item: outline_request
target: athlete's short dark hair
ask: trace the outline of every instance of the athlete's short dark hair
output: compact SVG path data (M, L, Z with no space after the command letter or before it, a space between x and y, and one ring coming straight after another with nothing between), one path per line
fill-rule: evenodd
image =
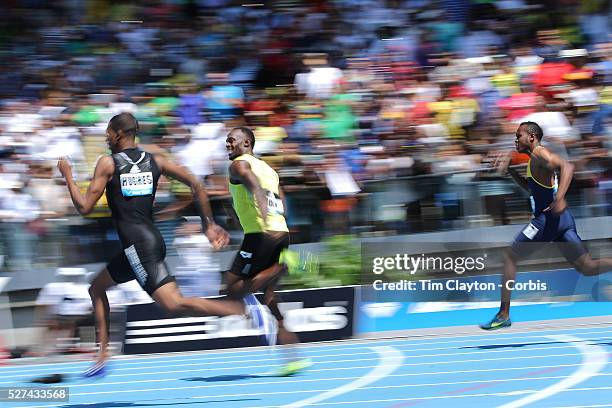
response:
M251 149L253 149L255 144L255 137L253 132L249 127L243 126L239 126L241 127L236 127L232 129L232 131L236 130L240 130L249 140L251 144Z
M132 114L127 112L124 112L113 117L109 122L109 128L118 133L121 129L125 135L135 137L139 130L139 125L137 120Z
M530 134L534 134L539 142L543 137L543 132L541 128L537 123L529 121L525 121L527 122L522 122L519 127L525 126L525 130Z

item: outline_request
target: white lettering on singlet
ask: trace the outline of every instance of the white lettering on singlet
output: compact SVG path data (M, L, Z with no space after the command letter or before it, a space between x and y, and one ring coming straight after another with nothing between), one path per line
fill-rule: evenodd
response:
M153 176L152 172L143 172L137 173L120 174L120 180L121 190L124 197L143 196L153 194Z

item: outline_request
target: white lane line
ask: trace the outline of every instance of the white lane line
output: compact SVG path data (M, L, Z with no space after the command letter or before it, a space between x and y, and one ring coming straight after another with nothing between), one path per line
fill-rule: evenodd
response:
M535 391L527 389L507 392L493 393L470 394L438 396L403 398L379 399L352 401L326 402L311 404L315 406L328 405L340 405L363 404L367 404L385 402L385 403L409 401L436 400L445 399L470 398L483 397L507 397L517 395L528 394ZM596 388L587 388L567 389L561 392L589 391L608 390L612 389L612 387L598 387ZM610 407L611 405L593 405L592 406L566 407L568 408ZM282 408L285 406L279 405L272 406L248 407L251 408ZM30 408L43 408L41 407L27 407Z
M364 390L383 389L390 389L412 387L421 387L447 385L457 385L462 384L464 385L478 383L489 383L513 381L526 381L543 380L565 378L564 376L552 376L550 377L541 377L523 378L505 379L478 381L473 381L441 383L411 384L405 384L369 387L363 388ZM351 388L350 390L337 394L333 392L337 390L330 390L330 395L326 395L327 393L300 401L296 403L282 406L285 408L297 408L310 405L316 405L320 402L354 390L356 388ZM520 395L536 391L519 390L501 393L501 394L510 395ZM601 375L612 375L612 374L598 374Z
M585 327L578 327L570 329L563 328L540 330L534 334L532 330L526 331L516 331L492 334L487 332L482 334L467 336L463 336L463 340L451 340L431 341L426 338L412 339L399 337L390 339L375 339L371 338L342 340L331 342L319 342L299 345L302 351L317 351L322 348L324 353L333 350L343 351L378 345L394 345L386 343L399 343L404 344L408 343L412 346L419 345L452 344L457 343L469 346L468 343L474 342L478 345L488 345L481 342L485 341L493 343L504 340L508 335L515 339L533 339L543 337L543 332L571 330L572 334L576 334L576 330L596 330L598 331L581 332L580 335L601 335L612 331L612 326L596 327L591 326ZM266 347L251 347L249 348L241 348L228 351L216 350L168 353L157 353L153 355L132 355L114 356L113 361L121 361L121 365L136 365L140 366L148 364L156 365L167 362L173 365L178 361L186 360L191 361L195 358L203 357L211 361L235 358L235 355L246 354L250 357L254 353L266 350ZM21 371L25 367L33 369L37 367L53 366L55 371L58 366L74 365L81 366L89 363L83 361L79 362L53 363L27 364L0 368L0 375L13 370ZM443 334L436 339L445 338ZM525 336L517 336L523 332ZM40 368L35 371L40 373ZM446 336L452 338L457 336Z
M208 363L193 363L194 358L204 357L205 360L213 361L234 358L234 356L215 357L199 354L190 354L186 356L184 352L176 356L181 359L158 360L164 357L145 357L133 356L133 359L138 361L128 362L123 362L124 358L114 358L113 361L121 361L121 366L137 365L141 367L146 364L153 364L157 366L162 362L166 362L176 368L178 362L186 360L179 357L185 357L194 364L183 364L190 365L210 364ZM86 362L72 362L68 363L61 363L17 366L0 369L0 378L2 378L4 373L11 377L17 373L7 371L13 369L21 371L19 374L31 372L38 373L57 371L57 366L75 366L82 370L83 366L89 364ZM363 348L365 344L357 344L353 345L345 343L344 347L335 348L328 344L327 350L319 350L324 352L336 349L340 351ZM467 343L462 340L461 341L433 342L428 342L418 343L415 345L424 345L458 343ZM253 348L250 350L235 350L235 355L239 352L248 352L252 356L253 352L262 351L262 348ZM604 332L592 332L580 333L581 335L592 334L602 335ZM432 348L416 349L415 347L415 351L436 350L439 348ZM308 351L312 345L301 345L301 349ZM533 339L535 336L517 336L514 338L524 338ZM393 340L398 342L415 344L408 340L403 341L399 340ZM488 337L488 340L494 342L501 339ZM269 359L257 359L254 361L266 361ZM217 351L208 351L208 353L217 354ZM535 338L542 337L539 333ZM34 369L41 366L46 368ZM507 343L510 344L520 344L521 342L516 343ZM154 361L141 361L152 359ZM381 342L370 342L376 344ZM440 349L451 349L445 347ZM317 346L324 346L323 343ZM233 360L227 363L234 363ZM480 340L475 338L473 341ZM483 346L488 344L479 344Z
M607 365L608 359L608 352L601 346L586 343L583 339L568 335L550 335L549 337L557 341L561 341L573 344L581 353L583 363L579 369L561 381L550 386L525 397L499 407L500 408L518 408L537 401L547 398L572 387L594 376Z
M306 406L342 395L371 384L385 377L390 374L402 365L403 355L400 351L392 347L384 346L380 346L372 348L380 355L380 362L372 371L356 380L331 390L329 390L318 395L285 405L285 408L298 408Z
M134 375L155 375L162 373L177 372L175 371L160 371L161 368L167 367L171 368L195 366L201 367L213 365L217 367L223 364L229 365L243 362L244 359L219 362L214 361L182 363L176 361L169 365L159 365L155 367L150 367L151 373L142 373L143 365L139 365L136 367L123 367L128 364L121 364L121 367L113 370L113 372L122 371L136 371L140 373ZM5 384L13 384L16 376L22 376L26 377L34 373L38 375L50 372L57 372L57 367L53 366L40 369L27 369L19 372L5 373L0 373L0 380L9 378L13 381L0 381L0 385ZM507 350L492 350L487 349L463 352L409 355L412 359L417 358L426 358L446 356L454 356L478 354L501 353L507 353ZM314 359L332 357L341 357L365 355L371 355L370 351L363 352L343 353L336 353L316 355L307 354ZM402 351L417 352L455 349L446 347L432 348L414 349L408 346L402 347L396 347ZM564 345L560 346L536 347L526 348L520 351L547 350L569 348L574 347L571 345ZM276 361L279 359L275 356L258 359L254 358L248 360L253 363ZM83 368L78 371L67 371L63 374L76 374L81 372ZM517 344L522 344L522 342L503 344L509 346ZM362 360L352 359L347 361L364 361Z
M589 405L571 406L565 406L551 407L554 408L597 408L612 407L612 404L607 404L605 405Z
M191 399L232 398L243 395L248 396L257 396L287 394L314 393L320 393L319 395L289 405L286 407L297 408L307 405L311 401L320 401L355 390L380 380L400 367L404 357L400 351L392 347L383 346L372 348L379 356L379 364L367 374L352 382L331 390L306 390L263 392L257 393L216 395L198 396L188 397ZM71 393L71 397L90 395L129 393L159 391L204 388L210 387L208 386L192 386L188 387L173 387L153 389L125 390L78 393ZM50 405L30 407L28 408L53 407L63 406L62 405Z
M487 361L514 360L559 357L577 356L578 354L570 353L568 354L560 354L548 355L500 357L485 359L451 360L435 361L428 361L417 363L409 363L403 365L405 366L426 366L434 364L440 365L445 364L470 363L486 362ZM220 368L216 371L223 370L248 370L277 367L277 364L269 364L265 365L254 365ZM368 358L348 360L331 360L318 362L319 365L353 362L372 361L378 360L378 357L374 358ZM359 368L371 368L371 366L360 367L350 366L348 367L339 367L325 368L314 370L309 370L309 372L318 371L332 371L353 370ZM144 374L143 372L132 374L110 374L114 377L125 377L138 376L142 377ZM148 373L151 375L156 375L162 373L173 373L171 372L160 372ZM195 370L187 370L190 372L195 371L202 372L202 368ZM189 364L192 365L199 365L197 364ZM142 381L145 382L152 382L150 381ZM16 384L14 382L10 384Z
M262 392L238 394L229 394L198 396L188 397L190 399L205 399L228 398L280 395L286 395L306 393L324 393L330 390L326 389L321 389L317 390L303 390ZM514 391L495 393L475 394L447 395L439 396L417 397L398 399L392 399L387 401L430 400L444 399L451 398L463 398L493 396L508 396L532 393L536 391L533 390L514 390ZM203 388L206 386L194 386L190 387L173 387L149 389L107 391L101 392L75 393L71 393L70 397L110 394L115 395L129 393L145 392L149 393L158 391L179 390L199 388ZM610 390L612 387L593 387L589 388L564 389L559 392L591 391ZM404 385L395 386L375 386L364 388L368 390L383 390L393 388L400 388ZM45 405L26 407L29 408L62 407L66 404L56 404L54 405ZM350 404L355 402L347 401L349 402L329 403L313 403L310 405L323 405ZM276 408L287 408L283 405L281 406L276 406ZM88 404L100 404L101 402ZM186 397L176 397L180 399Z
M111 373L114 377L137 376L141 377L146 376L164 374L174 372L182 372L177 370L169 371L161 371L159 367L155 368L150 366L151 370L147 372L143 372L143 367L131 367L127 368L123 367L114 369L110 365ZM507 350L482 350L478 351L458 353L445 353L414 355L409 355L410 359L443 357L469 355L475 355L495 353L507 353ZM371 358L347 359L320 361L320 364L357 362L378 360L378 356ZM219 363L215 362L176 364L170 367L186 367L193 366L208 368L205 366L212 366L223 369ZM260 368L274 366L269 364L261 365L254 365L254 363L263 362L277 362L279 358L267 358L258 360L249 360L250 364L249 367ZM21 377L28 378L27 372L15 373L10 376L0 376L0 379L11 378L13 381L2 381L0 384L12 384ZM347 354L338 354L322 355L314 357L316 362L319 358L356 356L363 355L372 355L371 350L370 352ZM563 346L561 347L533 348L528 350L548 350L554 348L569 348L572 346ZM244 360L225 361L223 364L229 365L243 363ZM78 374L83 371L66 371L62 374ZM227 368L232 370L246 367L238 367L235 366ZM135 373L118 374L114 374L117 372L133 372ZM51 368L45 371L58 371ZM44 371L35 371L38 374ZM187 372L192 370L184 370ZM197 371L203 370L201 368Z
M526 377L507 379L486 379L466 381L444 382L410 384L394 385L388 386L388 388L415 387L431 387L443 385L467 385L472 384L495 383L499 382L503 383L510 382L530 381L556 379L566 378L566 376L549 376L547 377ZM240 387L245 387L265 385L276 384L285 386L286 384L295 383L303 384L310 382L339 381L360 379L364 377L358 376L351 377L341 377L318 379L304 379L293 381L272 381L258 382L240 383ZM106 385L127 384L149 382L167 382L178 379L164 379L162 380L136 381L100 384L90 384L70 385L70 388L85 387L92 385L99 386ZM198 387L201 388L214 388L234 386L237 384L216 384ZM386 377L391 378L405 377L412 374L390 374ZM612 373L601 373L594 375L603 377L612 376Z
M447 375L460 374L502 371L504 372L513 371L538 370L549 368L563 368L579 366L581 364L565 364L567 365L529 366L502 368L493 368L473 370L442 371L434 372L425 372L394 374L387 376L397 378L402 377ZM276 384L283 384L317 382L329 381L350 380L360 378L358 376L318 378L311 379L307 378L302 378L295 380L289 380L285 378L279 379L275 381L265 381L241 383L241 386L254 386ZM165 378L160 379L133 381L98 382L85 384L76 384L70 385L71 388L88 387L104 387L116 385L144 383L179 381L181 378ZM203 387L219 388L222 387L234 387L237 385L229 382L228 384L217 384ZM328 371L341 371L330 369L319 369L309 368L308 373ZM367 369L372 368L372 366L342 368L342 370L350 370ZM197 372L202 373L202 370L187 370L183 371L178 371L175 373ZM259 374L262 378L269 377L269 374ZM612 374L598 374L603 376L612 375Z

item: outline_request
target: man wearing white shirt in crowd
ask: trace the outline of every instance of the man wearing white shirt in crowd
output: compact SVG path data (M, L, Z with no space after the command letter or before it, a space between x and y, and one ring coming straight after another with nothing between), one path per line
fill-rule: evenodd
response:
M222 123L202 123L190 129L190 140L185 144L176 148L174 154L177 160L190 170L192 173L202 179L214 173L212 164L216 160L224 160L226 155L224 138L225 136L225 125Z
M537 104L538 111L530 114L517 120L516 123L531 121L539 124L543 131L543 134L548 138L553 137L559 139L564 142L569 142L579 140L580 135L571 125L569 121L563 112L547 110L544 100L540 98Z
M31 267L33 255L34 236L27 228L28 223L37 219L40 213L40 208L38 204L29 193L25 191L23 182L19 178L19 173L11 173L9 168L6 173L0 172L3 178L3 182L0 186L0 232L2 236L2 242L8 258L7 263L10 268L17 269L27 269ZM13 167L18 167L19 163L15 163ZM3 166L6 170L7 165Z
M304 64L310 68L309 73L298 73L295 77L295 85L297 89L301 94L305 94L308 98L319 99L327 99L337 92L339 88L340 81L343 77L342 71L337 68L329 66L325 54L308 55L304 60Z
M174 242L180 261L176 269L176 275L183 293L187 296L207 296L217 294L220 284L219 266L212 255L213 249L206 237L197 230L190 232L189 225L178 227ZM225 140L225 125L221 123L202 123L190 129L191 136L189 141L185 144L176 148L174 152L175 158L201 180L210 186L212 180L206 180L207 177L215 174L214 164L226 159ZM199 227L199 223L194 224Z

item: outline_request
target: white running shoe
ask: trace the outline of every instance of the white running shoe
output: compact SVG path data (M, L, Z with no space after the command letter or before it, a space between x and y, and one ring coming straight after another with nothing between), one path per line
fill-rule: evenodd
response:
M266 345L275 345L277 340L277 326L275 320L267 308L261 304L253 294L248 294L243 299L247 309L249 317L253 323L253 328L258 329L263 331L263 335Z
M263 321L263 317L261 311L261 305L253 294L247 294L243 299L244 304L246 309L247 315L251 322L252 328L260 330L264 330Z

